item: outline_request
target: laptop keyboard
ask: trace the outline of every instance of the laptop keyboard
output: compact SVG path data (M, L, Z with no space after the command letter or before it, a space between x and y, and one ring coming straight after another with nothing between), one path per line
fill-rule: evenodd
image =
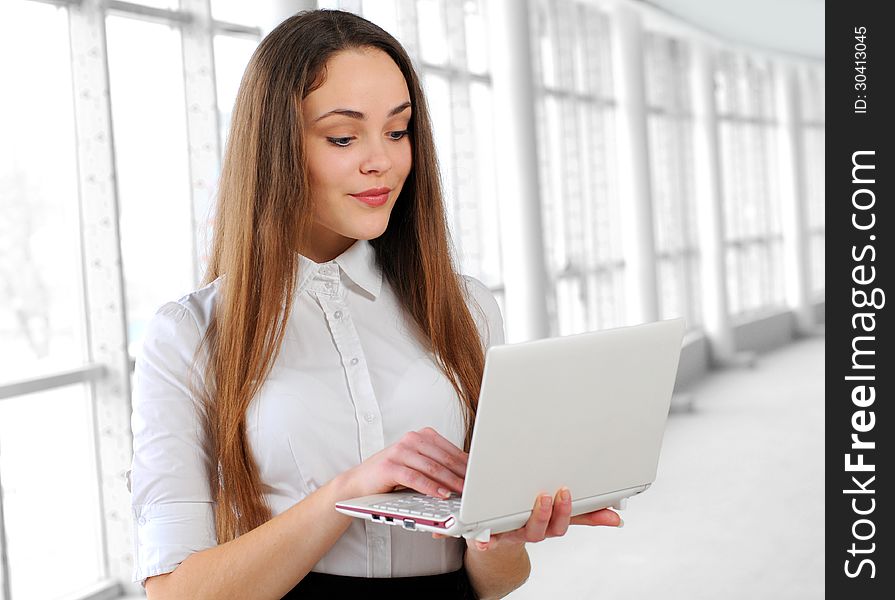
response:
M446 499L435 498L422 494L403 494L395 499L372 505L373 508L385 511L398 512L415 516L435 518L445 518L459 511L462 497L453 497Z

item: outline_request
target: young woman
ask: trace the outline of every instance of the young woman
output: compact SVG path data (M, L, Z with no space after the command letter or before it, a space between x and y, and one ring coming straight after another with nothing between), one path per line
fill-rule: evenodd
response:
M413 590L438 598L499 598L523 583L531 570L525 544L564 534L570 524L619 525L618 515L607 510L571 518L566 488L540 498L526 527L494 536L488 544L425 535L347 517L333 510L336 501L406 487L435 496L461 493L486 346L503 343L503 323L494 296L476 279L458 276L452 264L430 121L419 80L402 46L381 28L351 13L321 10L301 13L286 20L261 42L248 66L239 91L220 182L213 247L204 287L160 308L150 325L134 378L132 498L136 530L135 580L144 582L149 598L327 598L361 591L374 597Z

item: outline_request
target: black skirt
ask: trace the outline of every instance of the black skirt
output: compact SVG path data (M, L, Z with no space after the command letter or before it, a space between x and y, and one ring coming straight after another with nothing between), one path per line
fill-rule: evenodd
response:
M309 600L343 598L385 599L402 597L406 593L419 594L427 600L477 600L465 568L450 573L428 576L385 578L373 578L341 576L311 572L288 593L284 596L282 600Z

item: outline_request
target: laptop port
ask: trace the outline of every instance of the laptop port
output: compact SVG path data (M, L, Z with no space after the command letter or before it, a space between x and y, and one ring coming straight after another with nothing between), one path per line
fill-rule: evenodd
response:
M411 519L403 519L403 525L405 529L411 530L415 530L415 521Z
M393 518L391 517L386 516L384 517L383 517L386 522L391 523L393 522Z
M379 521L381 516L374 514L372 515L371 516L373 521Z

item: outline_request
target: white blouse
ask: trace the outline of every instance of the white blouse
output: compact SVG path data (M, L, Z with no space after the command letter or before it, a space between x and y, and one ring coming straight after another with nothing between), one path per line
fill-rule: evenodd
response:
M409 324L389 283L383 278L370 243L361 239L332 261L320 265L300 255L298 288L283 345L267 379L247 410L247 436L264 485L264 496L277 516L331 479L393 443L407 432L430 426L462 449L465 432L459 398ZM215 527L196 401L187 389L188 369L209 321L221 279L160 308L150 323L134 375L132 427L134 455L129 477L135 532L135 582L174 570L189 554L216 546ZM438 574L460 569L465 545L462 539L441 540L391 526L354 519L347 531L312 569L317 572L349 576L392 577ZM504 343L503 321L497 303L488 288L474 278L464 276L468 303L485 346Z

